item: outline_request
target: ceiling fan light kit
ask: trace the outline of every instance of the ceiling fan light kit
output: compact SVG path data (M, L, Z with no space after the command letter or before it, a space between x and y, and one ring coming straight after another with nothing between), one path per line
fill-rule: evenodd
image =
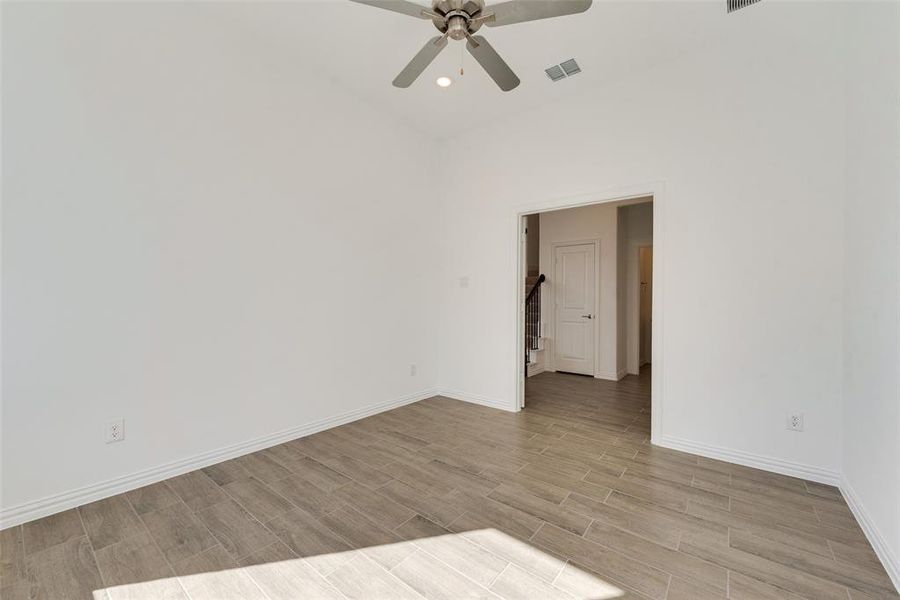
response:
M430 10L419 4L408 0L351 0L356 2L431 21L441 35L431 38L398 75L393 81L393 85L400 88L408 88L448 44L448 39L459 41L466 40L466 48L502 91L510 91L520 84L519 78L484 37L475 34L482 26L495 27L585 12L592 5L592 0L509 0L486 6L483 0L432 0Z

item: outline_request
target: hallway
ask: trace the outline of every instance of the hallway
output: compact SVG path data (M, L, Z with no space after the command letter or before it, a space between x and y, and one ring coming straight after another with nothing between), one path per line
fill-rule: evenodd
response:
M641 376L628 376L617 382L558 372L545 372L527 379L525 387L526 408L529 412L539 414L558 422L589 423L595 426L623 432L628 439L638 443L650 439L650 399L651 369L648 365L641 368Z

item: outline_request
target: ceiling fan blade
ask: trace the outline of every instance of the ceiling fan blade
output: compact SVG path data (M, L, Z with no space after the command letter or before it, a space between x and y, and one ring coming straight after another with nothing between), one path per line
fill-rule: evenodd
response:
M406 88L410 86L448 44L447 35L431 38L398 75L393 82L394 87Z
M417 3L405 0L350 0L354 2L388 10L414 17L424 19L431 19L433 18L422 12L425 11L430 12L430 7L426 7Z
M492 13L495 17L485 20L486 25L493 27L580 13L587 11L592 6L592 0L511 0L487 6L483 9L484 14Z
M471 36L466 43L466 47L469 52L503 91L510 91L519 85L520 81L517 76L483 36Z

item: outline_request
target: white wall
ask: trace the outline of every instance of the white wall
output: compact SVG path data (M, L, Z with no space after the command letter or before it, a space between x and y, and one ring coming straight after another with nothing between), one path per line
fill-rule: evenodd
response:
M623 274L622 285L623 308L620 312L620 343L622 347L620 365L629 373L638 375L640 365L639 320L640 286L640 267L638 259L638 252L641 245L652 245L653 225L653 206L650 202L621 207L620 246L622 250L619 259L619 267Z
M665 276L656 292L664 308L664 370L653 369L665 404L659 440L703 452L722 450L827 480L841 468L855 507L893 565L900 551L900 345L900 224L897 135L897 4L869 5L850 20L843 5L772 3L725 20L720 37L704 49L556 107L521 115L441 146L467 180L447 189L439 208L426 175L435 146L317 78L315 88L302 78L297 56L260 55L258 43L220 32L202 5L3 5L3 67L3 108L3 256L2 509L5 516L57 494L146 471L305 424L440 388L471 400L512 408L516 391L517 211L558 206L570 197L599 200L621 188L659 188ZM126 418L126 442L103 445L103 424L111 417ZM783 430L787 410L806 412L805 433ZM845 66L845 33L856 41ZM422 222L443 227L438 241Z
M617 369L617 207L611 203L541 213L540 269L547 277L543 293L542 310L546 333L544 357L549 370L555 370L555 300L554 245L572 242L599 240L599 264L598 299L599 311L595 319L595 377L615 380Z
M300 57L260 51L270 45L225 34L212 17L215 5L22 3L3 6L3 272L2 505L4 515L19 514L39 500L330 417L433 390L437 377L434 316L437 250L429 227L437 213L428 175L432 144L316 77L311 86ZM103 436L107 419L125 417L126 441L106 446ZM418 364L418 376L410 377L410 363Z
M732 458L767 457L772 468L798 468L812 478L835 480L840 464L839 432L842 352L841 266L843 226L845 116L841 7L824 3L768 4L764 10L747 10L723 21L721 37L696 52L564 104L514 117L445 144L444 152L467 177L445 190L442 217L445 268L441 283L440 384L467 397L513 408L516 394L516 212L560 205L567 198L587 199L654 182L665 191L657 201L665 253L659 253L660 235L655 235L656 263L663 262L664 279L655 286L655 299L664 304L664 322L655 321L665 359L662 371L654 370L663 404L660 438L669 445L690 441L693 451L728 450ZM790 409L806 413L806 432L787 432L784 419ZM458 287L459 277L469 277L469 288Z
M847 167L845 223L844 298L843 461L844 489L897 585L900 589L900 132L900 3L886 2L864 4L847 13L847 27L852 40L847 59Z
M626 207L620 207L617 211L617 223L616 286L616 367L617 379L619 374L624 377L627 373L626 348L627 350L626 335L627 328L626 317L628 296L627 291L627 262L628 247L627 216Z
M526 247L526 274L530 274L535 271L539 271L540 267L540 214L528 215L526 219L527 228Z

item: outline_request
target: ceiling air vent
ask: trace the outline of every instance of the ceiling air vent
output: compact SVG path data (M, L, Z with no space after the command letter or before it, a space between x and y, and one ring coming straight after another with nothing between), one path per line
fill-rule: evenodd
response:
M547 76L554 82L579 73L581 70L575 59L569 59L558 65L555 65L545 69Z
M559 65L568 77L581 72L581 70L574 58L568 60L563 62Z
M558 64L544 70L551 81L555 82L560 80L566 77L566 75L562 68Z
M730 13L739 10L756 3L761 0L727 0L727 12Z

